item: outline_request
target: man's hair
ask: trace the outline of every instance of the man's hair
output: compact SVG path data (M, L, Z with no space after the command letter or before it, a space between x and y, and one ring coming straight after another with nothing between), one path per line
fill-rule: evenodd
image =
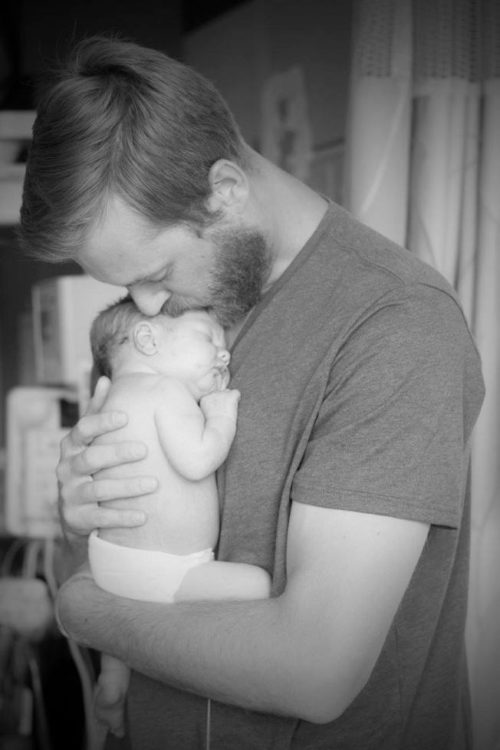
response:
M137 308L131 297L127 295L108 306L95 317L90 330L90 343L93 360L93 380L104 375L112 379L113 364L117 353L122 345L130 340L130 334L134 325L138 322L148 318Z
M218 217L208 211L206 201L210 192L209 169L218 159L228 158L245 167L246 148L233 117L221 95L210 82L191 68L158 51L120 40L102 37L93 37L80 42L55 75L55 80L40 99L25 176L19 235L22 246L30 255L54 262L76 257L88 231L105 210L109 197L115 195L159 228L183 221L202 228Z

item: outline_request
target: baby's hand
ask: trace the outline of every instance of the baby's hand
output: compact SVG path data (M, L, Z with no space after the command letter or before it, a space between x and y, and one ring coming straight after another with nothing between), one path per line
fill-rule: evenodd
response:
M204 396L200 402L200 407L206 419L223 416L228 417L236 421L237 415L238 403L240 399L240 391L233 389L232 390L216 391Z

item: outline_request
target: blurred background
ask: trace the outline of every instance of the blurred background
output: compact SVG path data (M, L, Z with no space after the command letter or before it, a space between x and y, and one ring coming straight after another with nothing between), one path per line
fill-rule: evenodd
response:
M86 334L91 317L121 292L85 277L73 263L53 265L22 258L16 238L24 170L40 81L53 62L82 37L97 33L116 33L190 63L219 87L251 146L439 269L457 289L482 356L488 395L474 436L472 482L472 550L468 645L476 729L476 750L500 750L500 386L499 381L500 255L500 2L491 0L126 0L1 0L0 13L0 563L0 744L1 750L91 748L92 729L87 717L93 667L92 658L57 635L50 612L61 545L56 512L57 490L54 473L60 437L73 424L88 398L89 353ZM69 709L56 718L62 694Z

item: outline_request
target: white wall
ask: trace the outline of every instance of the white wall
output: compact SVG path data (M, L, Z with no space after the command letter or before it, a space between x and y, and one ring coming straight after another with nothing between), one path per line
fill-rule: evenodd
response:
M251 0L187 35L184 39L184 59L213 81L225 97L236 117L245 138L254 147L259 147L260 111L260 98L262 86L268 77L297 65L302 66L304 72L314 147L321 147L343 138L345 134L350 58L351 0Z

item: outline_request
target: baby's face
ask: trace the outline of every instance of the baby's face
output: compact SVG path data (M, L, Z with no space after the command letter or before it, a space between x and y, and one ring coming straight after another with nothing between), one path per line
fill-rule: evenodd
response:
M162 370L164 374L179 378L196 385L201 395L226 388L229 381L228 367L230 356L225 344L225 336L222 327L206 313L202 311L188 311L179 317L166 322L161 338Z

